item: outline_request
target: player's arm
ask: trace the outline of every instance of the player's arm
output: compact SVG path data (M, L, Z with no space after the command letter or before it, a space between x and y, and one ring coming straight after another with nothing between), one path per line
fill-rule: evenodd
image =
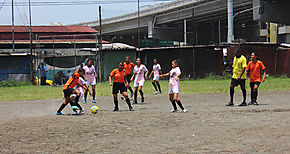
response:
M152 70L149 76L150 79L153 73L153 70Z
M239 77L238 76L238 80L239 78L240 80L243 75L246 69L246 67L244 67Z
M81 77L86 81L87 81L87 79L85 75L83 73Z
M130 81L133 81L134 77L135 77L136 73L133 73L132 77L131 77Z
M265 80L266 74L266 69L264 69L263 71L262 69L263 77L262 82L266 81Z
M162 70L159 70L159 73L162 74Z
M124 78L125 83L125 87L128 88L129 86L129 84L126 78Z
M97 80L97 75L95 71L94 74L94 75Z
M110 86L114 85L112 83L112 78L110 74L109 78L109 82Z
M161 74L160 77L170 76L170 72L169 72L165 74Z
M148 79L148 75L149 71L147 70L145 74L145 79L147 80Z

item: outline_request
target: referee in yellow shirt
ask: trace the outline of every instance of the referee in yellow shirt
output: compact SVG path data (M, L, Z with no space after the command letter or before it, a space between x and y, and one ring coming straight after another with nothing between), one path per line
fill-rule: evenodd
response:
M234 58L232 66L233 70L233 74L231 82L230 91L230 102L225 106L232 106L234 105L233 101L234 93L234 88L239 85L242 91L243 95L243 102L238 106L246 106L246 90L245 86L246 76L246 72L245 70L247 66L247 61L245 57L241 54L241 50L239 48L236 52L236 56Z

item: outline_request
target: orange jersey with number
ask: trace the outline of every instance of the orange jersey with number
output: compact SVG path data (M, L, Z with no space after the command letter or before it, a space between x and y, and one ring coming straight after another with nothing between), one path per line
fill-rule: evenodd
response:
M114 77L114 82L123 83L125 82L126 73L124 69L121 71L118 70L120 69L114 69L110 74L111 77Z
M63 88L63 90L70 88L74 88L76 84L77 85L79 82L79 77L80 77L79 73L74 73L68 80Z
M255 63L252 62L252 61L248 63L247 67L246 68L247 71L250 72L250 82L261 82L261 74L262 70L265 70L265 68L264 64L260 61L259 60Z
M124 68L126 72L126 74L131 74L133 67L134 69L135 64L131 62L128 63L128 65L125 61L124 64L123 62Z

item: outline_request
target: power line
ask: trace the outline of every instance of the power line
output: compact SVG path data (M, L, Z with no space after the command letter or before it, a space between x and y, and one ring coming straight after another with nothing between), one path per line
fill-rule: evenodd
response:
M121 4L132 3L136 3L136 0L108 0L104 1L70 1L64 2L54 1L48 2L50 1L45 1L39 2L41 1L35 2L31 2L31 6L57 6L80 5L88 5L105 4ZM154 0L143 0L139 2L141 3L156 2L169 2L173 0L162 0L158 1ZM17 2L19 3L15 3L15 6L29 6L28 2ZM3 6L11 6L11 4L3 4Z
M1 6L0 8L0 12L3 7L6 1L7 0L4 0L4 1Z
M24 25L26 25L25 21L22 16L22 14L21 14L18 6L16 6L17 10L18 13L20 18L22 21Z

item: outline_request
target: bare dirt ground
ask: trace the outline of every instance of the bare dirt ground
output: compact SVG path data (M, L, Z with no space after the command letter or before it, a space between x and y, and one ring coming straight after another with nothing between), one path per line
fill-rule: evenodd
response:
M87 111L84 115L76 116L67 115L65 116L56 116L55 112L63 101L62 99L37 101L0 102L0 153L265 153L290 153L290 91L278 91L274 92L260 92L259 97L260 106L237 107L228 107L224 106L228 99L228 94L213 94L181 95L181 99L188 112L170 113L171 106L166 95L146 95L145 99L146 104L134 105L135 112L129 112L124 101L119 100L120 108L120 112L112 112L113 106L112 97L97 97L97 104L101 109L100 113L96 115L89 113L89 109L93 104L90 102L83 105ZM235 100L237 106L240 102L241 98L241 94L237 92ZM72 112L69 105L63 112L67 114Z

